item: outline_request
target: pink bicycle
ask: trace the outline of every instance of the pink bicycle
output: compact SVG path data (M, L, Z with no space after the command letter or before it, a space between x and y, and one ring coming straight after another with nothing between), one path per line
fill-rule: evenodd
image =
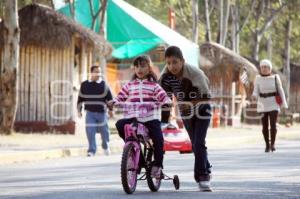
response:
M159 190L161 184L161 180L173 180L173 183L176 190L178 190L180 186L179 177L175 175L171 178L162 172L160 178L153 178L151 175L151 171L153 164L153 147L152 142L148 135L148 130L141 122L140 124L136 119L133 123L125 125L125 144L123 150L121 165L121 180L124 191L128 194L132 194L136 189L138 179L139 180L147 180L148 186L153 193ZM144 167L145 171L141 172ZM142 175L138 178L139 173Z

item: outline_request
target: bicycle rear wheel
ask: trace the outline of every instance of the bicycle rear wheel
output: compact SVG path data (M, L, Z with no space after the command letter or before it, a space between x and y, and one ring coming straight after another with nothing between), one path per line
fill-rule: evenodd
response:
M121 180L123 188L123 189L127 194L131 194L135 191L137 183L137 170L134 168L135 164L136 153L133 144L130 144L124 148L122 156L121 167Z

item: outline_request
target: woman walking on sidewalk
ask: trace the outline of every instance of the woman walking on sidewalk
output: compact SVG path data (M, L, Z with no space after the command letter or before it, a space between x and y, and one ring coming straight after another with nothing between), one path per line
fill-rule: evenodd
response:
M262 131L266 146L265 152L275 151L275 143L277 131L276 125L277 121L278 114L281 106L288 109L288 107L280 78L277 74L273 75L271 74L272 68L272 64L270 60L264 59L260 61L260 75L256 76L254 84L254 89L253 94L251 98L253 100L257 100L257 112L263 114L261 119L262 123ZM279 97L276 95L279 95L281 99L281 102L275 99ZM270 136L269 136L269 120L270 122ZM271 141L270 143L269 137L271 137Z

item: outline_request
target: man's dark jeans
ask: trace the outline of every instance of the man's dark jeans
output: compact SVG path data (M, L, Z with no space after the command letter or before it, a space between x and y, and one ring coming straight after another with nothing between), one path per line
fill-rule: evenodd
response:
M203 104L196 108L195 113L190 119L183 119L184 124L187 131L191 140L192 144L193 151L195 156L194 173L194 177L196 181L196 182L208 180L209 179L209 175L211 172L211 166L208 160L206 142L207 129L208 129L210 123L211 113L211 106L208 104Z

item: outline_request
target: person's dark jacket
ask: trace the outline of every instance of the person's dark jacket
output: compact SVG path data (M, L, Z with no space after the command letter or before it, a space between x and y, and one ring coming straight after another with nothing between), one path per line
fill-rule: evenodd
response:
M93 81L87 80L81 83L81 85L79 95L78 94L77 107L78 111L82 111L82 107L83 103L84 105L85 110L93 112L105 112L106 110L106 102L112 100L112 96L111 92L109 88L104 81Z

